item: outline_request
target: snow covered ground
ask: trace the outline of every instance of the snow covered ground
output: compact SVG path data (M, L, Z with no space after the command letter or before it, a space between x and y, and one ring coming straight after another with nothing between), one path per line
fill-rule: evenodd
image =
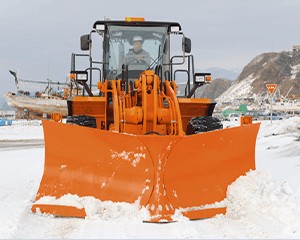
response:
M52 239L57 238L86 239L99 238L163 239L186 238L197 239L220 238L280 238L285 239L300 238L300 117L294 117L280 121L266 121L262 122L257 141L256 156L257 170L252 171L236 180L228 189L226 201L227 209L227 215L220 215L210 219L190 221L180 217L178 222L165 224L143 223L140 218L142 213L132 204L113 204L109 202L102 203L103 212L91 215L85 219L71 218L59 218L41 214L35 214L30 211L43 173L44 152L42 128L39 121L27 122L14 122L12 126L0 127L0 218L0 238ZM230 122L223 122L227 125L237 124Z

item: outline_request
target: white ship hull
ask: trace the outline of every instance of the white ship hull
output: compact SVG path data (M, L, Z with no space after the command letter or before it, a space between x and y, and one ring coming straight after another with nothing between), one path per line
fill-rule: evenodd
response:
M15 93L8 92L5 96L8 105L11 107L23 110L27 110L35 114L44 114L59 113L63 115L63 116L67 116L68 111L67 110L67 100L60 99L56 98L47 98L45 97L37 98L26 96L22 96L14 94Z

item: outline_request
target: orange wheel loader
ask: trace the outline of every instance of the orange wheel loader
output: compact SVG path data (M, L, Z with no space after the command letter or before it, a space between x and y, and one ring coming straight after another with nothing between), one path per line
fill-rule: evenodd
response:
M45 151L44 171L32 210L59 216L74 217L84 217L88 215L85 208L62 201L65 196L90 197L103 201L137 203L149 211L149 222L174 222L174 214L178 212L190 219L200 219L226 213L226 206L217 204L226 198L227 187L240 176L255 168L255 146L259 125L247 119L238 126L224 129L221 121L212 115L216 103L206 98L197 98L197 89L205 84L210 83L211 73L194 73L194 59L191 53L191 40L184 35L178 22L146 21L142 18L127 18L123 21L104 20L95 22L89 34L81 36L81 50L86 53L72 54L70 78L74 84L82 87L82 93L68 98L68 116L66 121L43 120ZM80 59L85 59L86 63L77 64ZM134 48L139 45L139 49Z

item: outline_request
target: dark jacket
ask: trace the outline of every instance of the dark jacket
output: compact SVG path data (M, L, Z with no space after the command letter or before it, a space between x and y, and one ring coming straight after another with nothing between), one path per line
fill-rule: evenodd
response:
M132 50L134 49L130 49L128 53L126 55L124 59L124 63L127 64L129 69L139 70L143 70L149 67L150 63L150 54L146 51L142 49L141 51L137 53ZM142 59L138 61L137 58L139 57L143 58Z

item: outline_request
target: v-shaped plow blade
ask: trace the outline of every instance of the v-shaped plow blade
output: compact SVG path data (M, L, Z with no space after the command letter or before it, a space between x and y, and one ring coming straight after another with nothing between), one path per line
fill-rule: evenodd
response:
M41 212L62 216L85 217L86 213L84 206L79 207L62 200L65 195L69 194L81 197L91 196L102 201L134 203L138 201L141 207L146 206L150 213L150 219L144 219L151 222L166 221L173 221L173 216L176 210L191 219L206 218L226 211L226 207L203 206L221 201L226 197L227 187L240 176L255 168L255 148L256 138L259 128L259 124L252 124L188 136L168 136L123 134L85 127L43 120L43 124L45 140L45 162L44 171L38 192L32 209L34 213L38 208ZM54 201L48 202L49 197L53 197Z

